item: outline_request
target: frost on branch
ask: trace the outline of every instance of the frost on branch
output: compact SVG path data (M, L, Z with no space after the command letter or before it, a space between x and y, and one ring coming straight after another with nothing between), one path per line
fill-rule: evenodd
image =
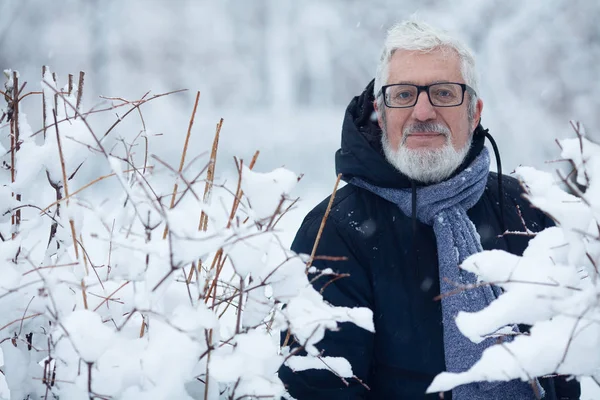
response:
M326 368L343 377L351 375L351 368L344 359L320 359L313 348L327 329L337 329L337 323L351 321L366 329L374 330L370 310L341 308L327 305L306 279L306 261L282 245L276 225L292 203L289 195L299 178L283 167L267 174L253 171L258 152L248 166L239 160L237 186L225 187L214 169L222 121L218 124L210 158L187 157L185 144L178 169L166 163L162 154L149 154L145 143L153 138L143 119L144 104L179 92L147 94L139 100L108 98L88 112L82 111L83 73L77 84L72 76L62 88L48 69L44 67L40 93L18 93L19 75L7 70L6 108L0 111L0 149L4 149L0 174L0 259L2 274L0 285L0 347L3 357L0 378L10 391L4 398L117 399L196 399L279 398L286 392L276 373L284 361L298 369ZM288 329L313 357L293 358L279 348L279 331ZM41 96L43 107L39 127L32 129L25 113L29 100ZM104 112L110 120L107 131L99 131L93 121ZM141 129L125 128L121 121L139 116ZM191 118L185 143L194 130ZM198 94L192 115L198 106Z
M510 342L501 343L487 349L478 362L465 372L456 374L444 373L438 375L429 388L428 392L446 391L463 384L479 381L504 381L512 379L532 380L532 378L555 374L568 375L578 378L589 376L597 381L600 377L600 278L598 268L600 260L600 146L586 139L576 124L577 139L560 140L561 158L568 161L573 171L568 175L557 171L554 175L526 167L517 168L516 173L526 191L526 196L533 206L543 211L556 222L556 227L547 228L532 239L522 258L502 251L487 251L470 257L461 267L477 274L482 282L490 282L502 287L505 292L486 308L476 313L459 313L456 322L462 333L475 343L490 335L502 337L507 327L515 323L532 325L529 335L520 335Z

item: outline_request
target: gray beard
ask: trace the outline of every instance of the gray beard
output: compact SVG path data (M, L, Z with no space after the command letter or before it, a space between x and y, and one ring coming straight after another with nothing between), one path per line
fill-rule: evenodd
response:
M450 177L463 162L471 146L472 140L471 134L468 141L462 148L457 151L452 144L447 135L446 140L446 144L440 148L432 149L408 149L404 144L404 139L397 150L392 149L387 136L386 130L382 129L383 134L381 139L383 150L387 160L391 164L400 172L413 180L428 184L441 182Z

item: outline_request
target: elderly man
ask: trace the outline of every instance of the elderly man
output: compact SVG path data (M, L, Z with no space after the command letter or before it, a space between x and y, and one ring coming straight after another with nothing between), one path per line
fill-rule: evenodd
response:
M528 244L525 236L499 236L506 230L521 231L524 226L515 206L520 207L524 221L530 229L540 230L552 223L522 200L519 183L509 177L489 171L490 157L484 143L489 134L479 124L484 102L479 97L473 55L461 42L423 23L411 21L398 24L389 31L375 80L348 106L343 124L341 149L336 153L336 169L348 184L338 191L318 246L317 255L345 257L345 262L322 258L313 263L318 270L328 268L349 276L329 282L323 277L314 283L327 301L338 306L370 308L374 313L375 334L349 324L341 324L339 331L328 333L320 345L325 356L344 357L350 361L356 378L344 382L327 370L313 370L295 373L284 367L279 374L295 399L408 399L439 398L438 394L425 396L426 389L436 375L443 371L459 372L468 369L493 342L491 338L476 345L460 334L453 319L460 310L475 311L482 309L499 294L497 288L486 286L437 299L438 295L453 291L457 284L475 283L475 277L459 269L458 265L470 255L485 249L501 249L520 255ZM578 399L580 390L577 382L556 377L530 381L486 382L460 386L443 397L458 399ZM327 204L325 200L307 215L291 248L300 253L311 253Z

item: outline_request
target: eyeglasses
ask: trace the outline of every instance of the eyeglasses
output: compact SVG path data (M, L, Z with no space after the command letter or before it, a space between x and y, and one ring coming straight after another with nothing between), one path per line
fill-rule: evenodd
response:
M431 105L438 107L452 107L459 106L463 103L465 90L472 95L476 95L475 91L468 85L461 83L436 83L429 85L393 84L383 86L378 95L383 95L384 101L386 106L392 108L407 108L415 106L419 96L422 91L426 92Z

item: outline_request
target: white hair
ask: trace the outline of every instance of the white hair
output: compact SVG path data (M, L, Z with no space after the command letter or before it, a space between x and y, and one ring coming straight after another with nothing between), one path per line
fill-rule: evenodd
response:
M389 81L389 64L395 50L402 50L428 52L438 49L445 50L449 49L454 51L458 54L461 65L461 73L466 83L478 94L478 81L473 54L467 46L459 40L452 37L446 32L435 28L423 22L414 19L395 24L388 32L381 57L376 72L374 91L374 95L378 103L378 108L384 113L383 96L377 97L382 87ZM478 98L476 94L470 94L468 108L469 121L473 119Z

